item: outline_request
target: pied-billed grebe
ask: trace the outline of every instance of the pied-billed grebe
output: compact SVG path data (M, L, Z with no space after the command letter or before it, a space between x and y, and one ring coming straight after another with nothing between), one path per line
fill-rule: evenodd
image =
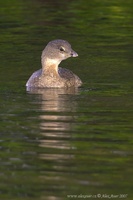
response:
M58 66L61 61L66 59L70 57L76 57L79 55L73 50L72 50L71 46L68 42L64 40L58 39L59 40L54 40L48 43L44 50L43 50L41 58L42 67L43 68L33 73L27 82L26 85L29 89L30 87L39 88L53 88L74 87L78 87L82 85L82 82L78 76L76 75L71 71L67 69L59 67Z

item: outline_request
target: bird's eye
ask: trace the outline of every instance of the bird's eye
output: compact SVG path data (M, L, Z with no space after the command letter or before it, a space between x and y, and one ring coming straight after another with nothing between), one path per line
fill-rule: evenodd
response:
M65 50L65 48L61 46L60 49L61 52L64 52Z

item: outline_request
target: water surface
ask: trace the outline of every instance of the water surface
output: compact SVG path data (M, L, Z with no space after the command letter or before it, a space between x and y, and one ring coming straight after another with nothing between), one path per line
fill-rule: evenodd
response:
M1 44L0 53L1 57L0 90L0 117L1 115L0 127L0 199L13 200L18 200L23 199L27 200L34 199L48 200L81 199L85 198L90 199L99 198L110 199L133 199L133 194L132 190L133 184L133 136L132 132L133 128L133 100L132 87L133 61L132 57L133 47L133 23L132 0L126 2L122 0L114 1L109 1L105 0L101 1L95 0L92 2L80 0L74 1L42 1L32 0L27 1L7 0L1 3L0 10L1 15L0 22L0 36ZM36 70L41 67L40 60L41 52L46 44L51 40L58 38L68 40L72 45L73 49L79 54L79 58L71 58L61 63L61 66L68 68L74 72L81 78L84 83L83 87L78 89L50 89L26 91L25 84L30 75Z

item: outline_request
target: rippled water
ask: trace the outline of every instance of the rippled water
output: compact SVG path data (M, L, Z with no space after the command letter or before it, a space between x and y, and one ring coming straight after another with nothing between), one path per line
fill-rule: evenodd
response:
M32 199L39 200L90 199L127 199L132 200L133 196L132 188L133 186L133 170L132 166L133 160L133 97L132 86L133 62L132 55L133 49L132 45L133 25L132 21L133 15L132 8L133 4L132 0L126 2L122 0L114 1L109 1L105 0L101 1L95 0L92 2L80 0L74 1L48 1L40 0L27 1L7 0L1 3L0 10L1 15L0 22L1 31L0 32L1 45L0 52L1 57L0 90L0 151L0 199L13 200L18 200L23 199L28 200ZM41 52L46 44L51 40L57 38L66 39L71 43L74 50L80 54L78 58L72 58L62 62L61 66L70 69L78 75L84 83L83 87L78 89L50 89L26 91L25 84L32 72L40 68L40 58Z

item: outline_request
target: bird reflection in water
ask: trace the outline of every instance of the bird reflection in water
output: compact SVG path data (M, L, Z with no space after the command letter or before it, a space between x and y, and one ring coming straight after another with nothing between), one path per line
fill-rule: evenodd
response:
M46 167L43 172L42 176L40 178L45 182L47 190L50 188L55 187L61 189L63 185L68 179L68 172L70 169L71 164L74 157L73 150L74 148L70 142L71 138L72 138L73 128L76 118L75 114L77 106L77 100L79 92L79 89L74 88L64 89L33 89L33 88L28 91L31 94L36 94L37 101L41 106L41 113L39 117L40 123L41 135L44 137L40 141L39 147L42 147L42 151L39 155L41 159L45 160ZM47 195L47 199L52 200L54 195L52 196Z
M69 132L71 129L73 124L76 117L74 114L76 109L76 106L77 102L75 101L76 97L77 96L79 91L77 88L59 89L37 89L31 88L28 92L33 94L37 94L38 101L41 105L41 109L42 113L39 117L41 119L40 128L42 131L41 135L45 136L45 140L41 142L41 146L45 147L54 148L59 148L63 149L64 148L68 148L68 145L62 144L61 146L61 140L51 140L51 138L57 138L55 137L62 138L67 138L71 137ZM46 143L46 139L47 137L47 141Z

